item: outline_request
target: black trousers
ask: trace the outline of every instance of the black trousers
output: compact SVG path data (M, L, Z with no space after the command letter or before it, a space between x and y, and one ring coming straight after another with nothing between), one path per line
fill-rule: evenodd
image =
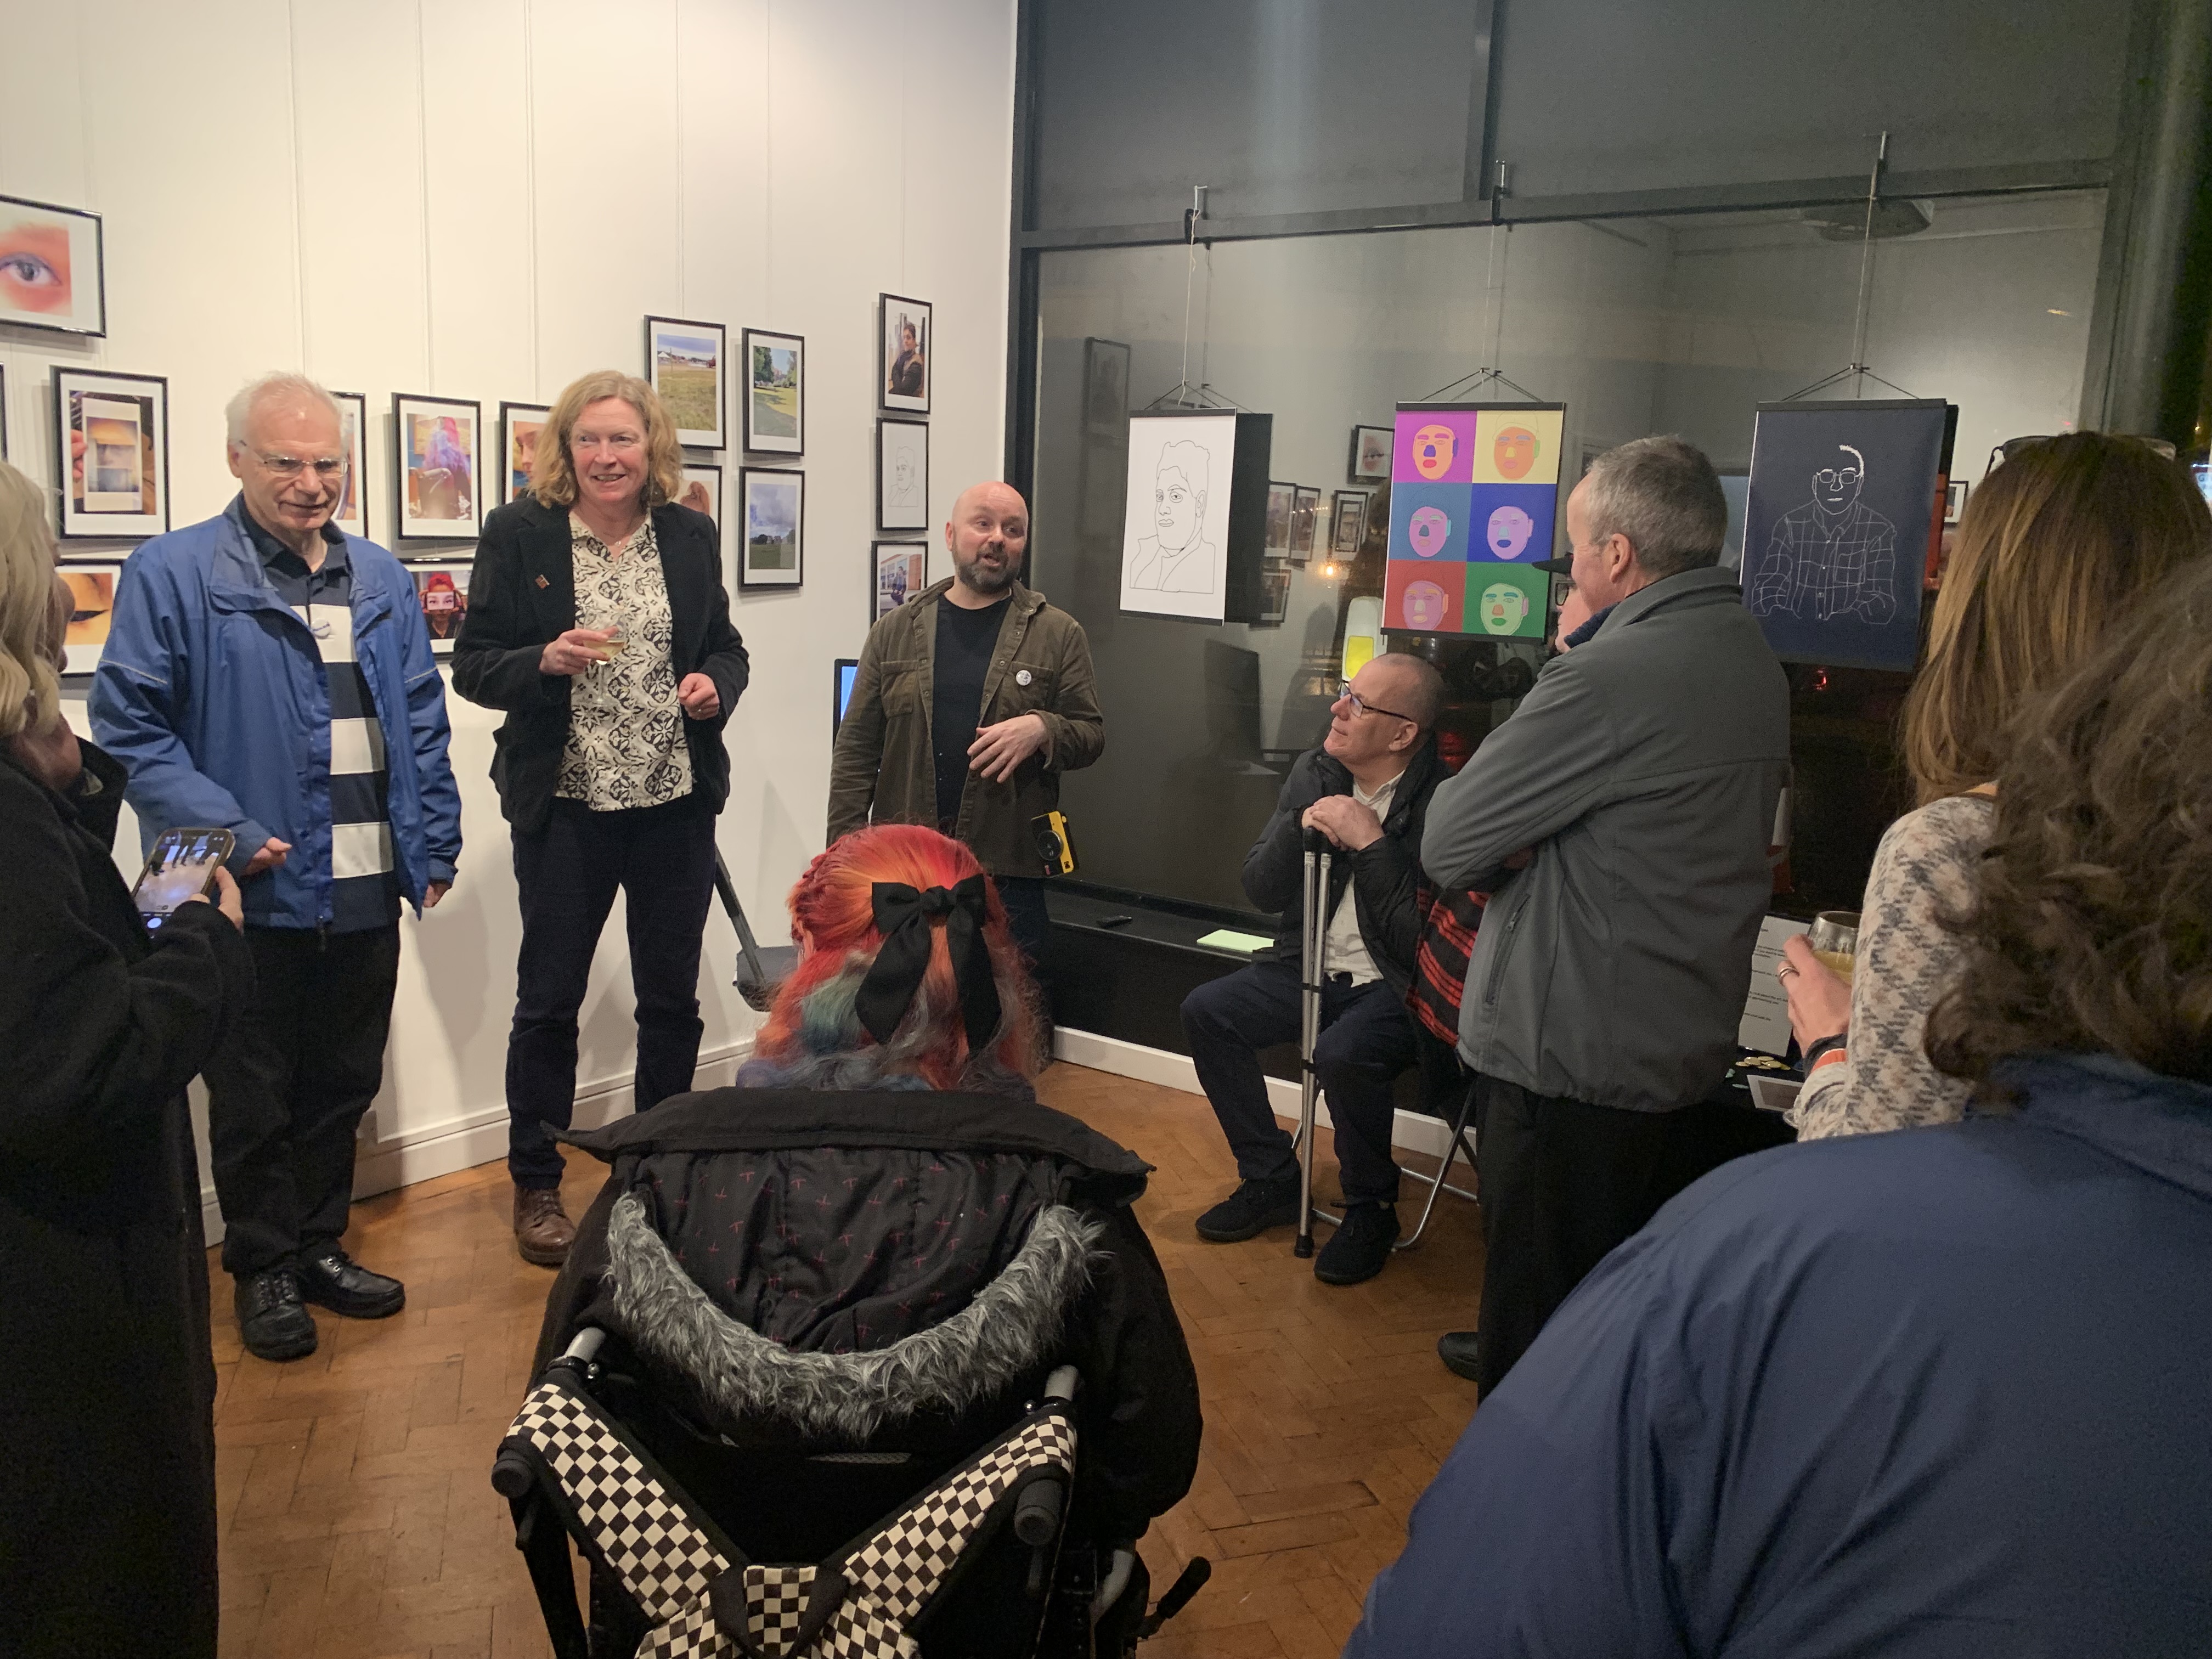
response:
M1040 877L994 876L992 879L1006 912L1010 932L1029 961L1030 974L1039 991L1044 1015L1050 1018L1050 985L1047 963L1050 941L1050 924L1045 894L1046 879Z
M1299 1025L1298 969L1287 961L1266 959L1201 986L1187 996L1181 1012L1198 1076L1235 1155L1240 1179L1261 1180L1287 1176L1296 1170L1293 1138L1276 1122L1255 1049L1297 1039ZM1347 1202L1395 1203L1400 1176L1391 1151L1395 1079L1418 1059L1418 1034L1413 1017L1388 982L1378 980L1355 987L1343 981L1324 981L1322 1033L1314 1053L1316 1072L1331 1115L1343 1195Z
M639 1113L691 1088L702 1030L697 994L702 939L713 890L714 817L693 799L652 808L596 812L573 800L557 799L542 833L513 837L523 931L518 962L517 997L505 1071L510 1125L509 1170L518 1187L554 1188L564 1167L550 1131L570 1127L574 1097L580 1011L594 951L618 887L623 894L638 1034L634 1090Z
M1486 1263L1480 1316L1479 1388L1485 1396L1503 1379L1575 1287L1612 1249L1639 1231L1668 1200L1723 1162L1795 1139L1779 1117L1749 1108L1701 1104L1667 1112L1639 1112L1534 1094L1515 1085L1485 1076L1479 1082L1478 1170L1486 1237Z
M264 1271L343 1237L351 1202L356 1128L380 1089L399 955L397 924L353 933L251 927L245 932L256 963L256 997L233 1037L207 1064L211 1163L227 1230L221 1253L224 1269L239 1277Z

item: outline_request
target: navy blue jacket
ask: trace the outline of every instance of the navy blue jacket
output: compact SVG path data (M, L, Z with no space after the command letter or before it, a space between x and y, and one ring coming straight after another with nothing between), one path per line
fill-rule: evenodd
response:
M2108 1059L2038 1057L2004 1073L2027 1097L2018 1115L1807 1144L1732 1163L1688 1189L1593 1272L1478 1413L1413 1515L1407 1552L1376 1581L1346 1658L1498 1656L2198 1656L2212 1650L2212 1091Z
M250 925L309 929L331 921L330 700L326 671L308 625L277 596L246 530L241 496L216 518L146 541L125 563L89 706L95 738L128 771L127 795L148 844L162 828L227 827L237 836L234 872L272 836L293 847L284 863L243 884L244 914ZM429 882L453 880L460 848L460 800L447 759L449 731L441 681L411 578L386 549L349 537L354 643L382 726L389 769L388 805L400 890L417 908Z

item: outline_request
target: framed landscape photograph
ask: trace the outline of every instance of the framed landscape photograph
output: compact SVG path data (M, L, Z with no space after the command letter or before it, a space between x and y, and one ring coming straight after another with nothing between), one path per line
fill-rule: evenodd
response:
M743 331L744 403L743 448L754 453L799 455L804 452L804 400L805 343L804 337L748 328Z
M500 499L501 505L520 500L528 494L538 437L550 412L550 406L503 401L500 405L500 452L502 458L502 477Z
M108 636L120 565L71 565L64 567L59 573L71 592L71 614L65 630L64 673L88 675L97 667Z
M1333 499L1331 550L1336 555L1348 556L1357 554L1364 532L1368 495L1365 492L1340 490L1334 492Z
M344 463L338 501L331 520L344 535L369 538L367 509L366 436L368 418L366 395L332 392L331 396L339 407Z
M1348 467L1349 480L1355 483L1387 482L1390 476L1395 433L1392 427L1356 426L1352 428L1351 453Z
M726 448L724 377L726 352L726 331L724 325L647 315L645 320L647 378L674 417L680 445L715 449Z
M877 541L872 544L874 578L871 613L871 623L894 611L927 586L927 542L919 541Z
M1316 545L1316 526L1322 493L1319 489L1299 486L1296 489L1291 515L1291 538L1289 556L1292 562L1303 564L1310 560Z
M55 450L61 501L60 536L64 538L150 538L169 529L169 483L166 379L57 367L53 372Z
M683 468L684 488L678 499L678 504L705 514L719 526L722 513L721 501L723 468L720 465L686 463Z
M932 305L928 302L888 294L879 295L878 390L881 408L926 415L931 409Z
M739 582L742 588L797 587L803 580L804 473L795 470L744 467L739 471L743 510L744 539L740 555Z
M466 562L409 566L435 656L452 655L466 614L471 565Z
M474 539L480 520L481 407L477 402L404 394L393 395L396 492L396 539Z
M96 214L55 204L0 195L0 324L89 336L106 334L102 221Z
M883 530L927 530L929 526L928 496L929 457L929 428L923 422L886 416L878 418L877 431L877 525Z

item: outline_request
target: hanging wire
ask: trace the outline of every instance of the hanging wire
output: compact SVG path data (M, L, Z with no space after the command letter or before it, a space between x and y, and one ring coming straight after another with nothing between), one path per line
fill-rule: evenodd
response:
M1909 399L1915 395L1873 373L1864 361L1869 322L1875 217L1877 210L1881 178L1886 164L1888 133L1885 129L1879 136L1877 152L1869 175L1862 242L1862 264L1854 315L1854 333L1850 362L1780 401L1796 401L1851 379L1853 398L1863 398L1864 382L1870 380Z
M1172 404L1175 407L1243 411L1246 406L1214 390L1208 382L1194 386L1188 380L1188 357L1191 337L1191 310L1198 252L1196 225L1205 216L1206 185L1193 186L1193 206L1186 210L1186 286L1179 380L1176 385L1146 405L1143 413ZM1209 313L1211 302L1210 263L1209 259Z
M1483 336L1493 361L1502 356L1503 310L1502 301L1495 306L1495 328L1492 323L1493 295L1502 295L1504 283L1498 280L1498 238L1501 232L1510 233L1510 226L1492 226L1486 255ZM1528 403L1549 401L1515 382L1498 367L1483 366L1426 394L1419 402L1434 402L1455 392L1470 396L1493 384L1504 386Z

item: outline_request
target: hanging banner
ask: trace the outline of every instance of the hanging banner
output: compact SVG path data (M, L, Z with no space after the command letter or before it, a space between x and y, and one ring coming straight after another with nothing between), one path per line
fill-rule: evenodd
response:
M1547 634L1549 577L1534 564L1553 556L1558 518L1564 404L1401 404L1395 417L1382 626L1388 631L1543 639Z

